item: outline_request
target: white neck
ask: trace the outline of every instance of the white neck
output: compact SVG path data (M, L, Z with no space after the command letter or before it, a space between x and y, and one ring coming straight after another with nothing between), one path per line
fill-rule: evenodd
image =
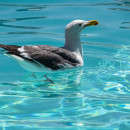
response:
M63 48L67 49L72 52L74 52L78 55L82 57L83 53L82 55L82 47L80 39L80 33L74 32L74 34L72 34L66 31L65 34L65 44Z

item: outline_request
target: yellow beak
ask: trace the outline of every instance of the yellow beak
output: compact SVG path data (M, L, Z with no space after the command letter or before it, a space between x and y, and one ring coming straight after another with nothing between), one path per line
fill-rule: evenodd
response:
M92 21L88 21L85 25L85 26L89 26L98 25L100 23L96 20L90 20Z

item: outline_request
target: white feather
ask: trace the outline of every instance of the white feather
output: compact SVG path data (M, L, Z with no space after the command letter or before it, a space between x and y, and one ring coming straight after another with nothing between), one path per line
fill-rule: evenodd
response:
M39 49L39 47L37 46L33 46L33 48Z
M31 59L29 55L26 53L20 53L20 55L26 58Z
M27 70L31 72L46 72L47 71L48 73L49 69L42 65L31 61L29 60L27 60L23 58L13 54L7 54L7 56L9 56L16 60L19 64L20 66Z
M19 48L18 49L19 52L24 52L24 46Z

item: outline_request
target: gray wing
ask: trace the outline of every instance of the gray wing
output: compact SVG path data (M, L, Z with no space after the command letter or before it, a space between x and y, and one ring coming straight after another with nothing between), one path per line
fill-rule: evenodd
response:
M4 45L0 44L0 47L6 50L11 53L27 59L33 61L37 63L39 63L53 70L55 70L63 68L76 66L76 65L80 63L77 60L75 55L71 52L63 48L60 48L47 45L28 46L24 46L20 47L22 46L8 45Z
M65 49L51 46L45 45L38 45L36 46L24 46L20 48L18 48L18 50L20 53L19 55L25 58L32 60L45 66L50 69L55 70L68 67L68 66L71 67L75 66L80 63L76 60L76 56L71 52Z

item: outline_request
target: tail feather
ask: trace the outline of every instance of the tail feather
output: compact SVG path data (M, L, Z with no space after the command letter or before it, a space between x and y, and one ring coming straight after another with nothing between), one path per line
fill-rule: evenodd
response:
M20 46L12 45L6 45L0 44L0 48L2 48L8 51L9 52L13 53L14 54L19 55L20 53L18 50L19 47L20 49Z

